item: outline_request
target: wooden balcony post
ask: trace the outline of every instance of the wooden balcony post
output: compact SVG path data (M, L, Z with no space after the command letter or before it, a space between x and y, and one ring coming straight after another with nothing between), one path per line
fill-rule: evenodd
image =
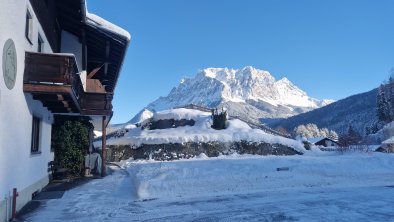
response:
M103 178L106 174L106 167L105 163L106 157L106 126L105 122L106 120L106 116L102 116L102 176Z

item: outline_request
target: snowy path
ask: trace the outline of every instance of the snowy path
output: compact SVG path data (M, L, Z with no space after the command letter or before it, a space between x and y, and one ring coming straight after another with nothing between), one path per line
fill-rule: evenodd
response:
M129 162L128 173L123 170L116 170L114 174L101 180L96 180L65 193L62 199L47 201L39 211L29 215L26 221L174 221L394 221L394 156L380 154L334 155L329 156L260 157L165 162ZM274 169L278 166L290 166L290 172L278 172Z

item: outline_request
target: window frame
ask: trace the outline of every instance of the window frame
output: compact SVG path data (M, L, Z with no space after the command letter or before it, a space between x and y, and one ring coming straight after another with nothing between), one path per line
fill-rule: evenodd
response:
M41 33L38 33L37 48L37 52L44 52L44 49L45 43L43 39L40 34Z
M28 41L32 46L33 42L32 44L33 32L33 18L31 13L29 9L27 9L26 12L26 16L25 23L26 21L25 28L25 36Z
M41 138L41 118L38 117L33 115L32 122L31 142L31 148L30 150L31 154L40 154L41 152L40 146Z

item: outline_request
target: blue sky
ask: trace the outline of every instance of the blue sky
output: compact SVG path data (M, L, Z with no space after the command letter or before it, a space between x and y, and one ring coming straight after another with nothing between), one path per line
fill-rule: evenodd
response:
M175 0L141 0L95 1L89 0L88 10L122 27L131 33L132 38L117 87L113 103L115 112L111 123L121 123L129 120L146 105L161 96L167 95L172 88L178 84L182 77L195 75L198 70L209 67L241 68L248 65L268 71L277 79L285 76L291 81L305 91L312 97L320 99L327 98L336 100L377 87L388 75L390 68L394 67L394 0L333 0L327 1L305 0Z

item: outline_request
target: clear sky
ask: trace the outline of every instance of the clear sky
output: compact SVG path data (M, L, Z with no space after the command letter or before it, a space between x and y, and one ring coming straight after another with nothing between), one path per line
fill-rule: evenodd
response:
M166 96L172 88L178 84L182 77L195 75L200 69L211 67L243 68L248 65L268 71L277 79L286 77L312 97L320 99L339 99L376 88L387 76L390 68L394 67L394 0L326 0L190 0L88 0L88 10L122 27L131 33L132 38L116 90L113 103L115 112L111 123L121 123L129 120L146 105L161 96Z

